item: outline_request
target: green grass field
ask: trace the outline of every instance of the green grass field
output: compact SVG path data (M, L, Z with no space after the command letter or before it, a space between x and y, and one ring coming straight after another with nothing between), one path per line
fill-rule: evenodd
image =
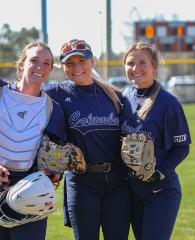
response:
M189 155L185 160L177 169L178 174L179 174L183 192L183 196L181 206L171 240L195 240L195 145L194 141L191 145L191 149ZM62 183L58 190L59 200L59 206L58 211L50 216L48 221L47 236L47 240L74 240L72 229L63 226L62 205ZM191 133L192 140L195 140L195 104L189 104L187 105L183 105L188 121ZM130 233L129 239L134 239ZM101 240L104 238L101 235Z

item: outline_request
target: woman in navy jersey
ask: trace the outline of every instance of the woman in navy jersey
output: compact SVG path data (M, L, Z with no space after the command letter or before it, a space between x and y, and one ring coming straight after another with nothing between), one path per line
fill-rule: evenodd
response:
M103 234L105 240L127 240L128 236L130 219L130 198L127 184L125 183L124 170L120 154L121 142L120 136L119 115L121 110L122 98L121 94L103 82L95 79L92 75L94 65L93 54L90 46L83 40L74 39L62 45L60 58L66 77L71 81L67 81L46 92L61 105L64 111L66 121L65 124L68 125L67 135L68 141L73 143L82 150L87 166L86 172L80 173L68 170L65 174L65 187L64 196L65 204L64 208L65 218L65 224L67 224L66 219L68 213L74 234L76 240L98 240L101 226Z
M147 139L152 141L154 146L154 153L156 161L155 171L146 181L140 180L129 171L128 176L128 181L130 189L133 193L133 211L132 226L136 240L169 240L171 236L179 208L181 199L181 189L178 177L175 171L176 167L185 159L189 152L189 145L191 142L188 125L180 102L172 95L161 87L157 79L157 73L161 58L158 50L151 44L142 42L138 42L131 46L124 56L124 66L127 77L133 85L124 91L124 95L128 98L131 107L128 111L129 105L125 106L126 115L122 123L122 131L124 135L139 134L143 134ZM133 115L130 114L133 110Z
M64 115L60 105L52 101L50 97L41 91L41 84L46 81L53 67L53 57L50 48L44 43L39 42L28 44L24 49L17 63L17 81L13 83L9 83L0 79L0 190L0 198L3 191L31 173L37 171L36 157L42 136L46 134L54 141L65 141L65 134ZM10 228L0 226L0 240L45 240L46 232L47 218L36 222L32 222ZM54 174L51 178L53 182L58 181L60 176ZM0 217L2 220L5 209L0 209ZM4 205L1 204L0 208Z

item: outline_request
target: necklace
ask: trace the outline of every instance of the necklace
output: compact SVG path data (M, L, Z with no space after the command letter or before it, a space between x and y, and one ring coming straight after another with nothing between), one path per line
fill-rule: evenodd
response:
M138 113L136 112L140 110L140 109L144 104L145 98L146 100L145 96L147 92L148 88L146 88L141 95L137 94L137 90L134 95L134 96L136 104L136 111L134 112Z

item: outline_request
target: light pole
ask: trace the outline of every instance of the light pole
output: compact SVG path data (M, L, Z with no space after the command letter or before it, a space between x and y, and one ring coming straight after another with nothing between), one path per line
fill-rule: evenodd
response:
M105 23L106 28L105 35L106 43L106 47L104 55L103 53L104 63L105 61L104 70L104 79L107 80L109 76L109 70L108 63L111 59L112 51L111 41L112 43L112 29L111 12L111 0L106 0L106 18L105 16L106 25Z
M47 0L41 0L41 16L42 22L41 35L42 35L41 37L43 41L43 42L47 44L48 42L47 26Z
M99 32L100 35L100 57L103 56L104 52L104 42L103 35L104 37L103 26L103 14L101 10L97 13L99 14L99 19L100 17L99 21L100 27L100 31L99 29L100 33Z
M111 8L111 0L106 0L106 47L107 59L108 61L111 60L112 50L112 26L111 11L112 13Z

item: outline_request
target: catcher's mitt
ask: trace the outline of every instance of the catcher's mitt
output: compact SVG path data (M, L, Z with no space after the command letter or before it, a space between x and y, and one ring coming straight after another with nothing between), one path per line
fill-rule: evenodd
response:
M51 141L47 135L44 135L42 139L42 141L38 151L37 161L38 165L38 170L40 170L44 171L49 174L63 174L64 171L68 169L68 165L69 163L65 157L66 153L66 151L65 146L59 145Z
M55 143L51 141L47 135L45 135L42 140L40 147L38 151L37 164L38 162L38 170L40 170L44 171L49 174L63 174L64 171L69 170L74 170L78 172L85 172L86 168L86 164L82 153L80 149L74 145L69 143L63 146Z
M146 135L143 133L132 133L123 138L122 143L121 155L124 162L129 169L131 174L135 177L138 178L143 181L147 181L152 175L154 172L156 161L155 162L154 151L154 146L152 140L147 139Z

